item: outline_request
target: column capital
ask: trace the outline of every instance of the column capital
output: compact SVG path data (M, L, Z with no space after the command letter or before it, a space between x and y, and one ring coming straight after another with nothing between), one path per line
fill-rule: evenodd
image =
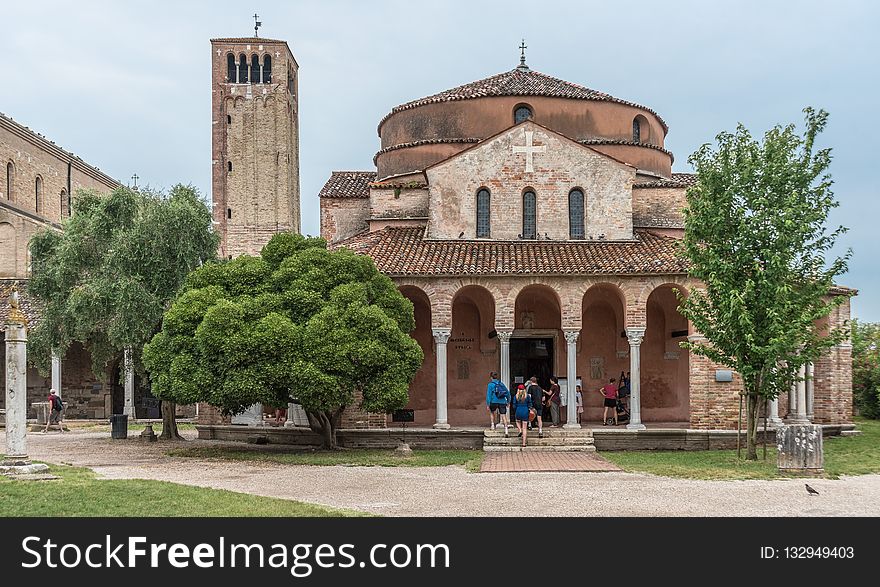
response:
M509 343L510 339L512 338L513 332L512 330L496 330L497 338L503 343Z
M432 333L436 343L439 344L446 344L451 336L451 328L433 328Z
M627 327L626 330L627 337L629 341L630 346L640 346L643 340L645 334L646 328L644 327Z
M564 329L564 334L566 342L570 344L576 343L580 335L581 329Z

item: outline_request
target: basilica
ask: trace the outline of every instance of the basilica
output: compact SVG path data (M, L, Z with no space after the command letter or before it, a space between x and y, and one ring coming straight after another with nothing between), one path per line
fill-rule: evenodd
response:
M629 374L631 385L631 430L654 425L701 429L736 429L742 385L735 373L681 347L680 342L701 338L677 310L679 298L700 284L688 277L687 264L678 252L687 188L695 183L694 174L673 172L673 154L663 146L669 128L661 116L650 108L535 71L522 59L512 70L394 107L379 123L380 148L374 158L375 170L333 172L320 193L321 234L333 248L345 247L372 258L380 271L390 276L414 306L417 327L413 333L426 358L410 388L410 404L417 425L443 428L486 424L485 385L492 370L510 387L535 375L546 389L551 375L559 376L567 425L574 426L574 387L582 385L585 424L601 422L602 398L596 391L611 378ZM770 421L851 422L850 347L845 342L804 370L805 380L770 406ZM347 426L376 425L376 418L366 414L348 414ZM829 319L837 325L849 319L848 298ZM853 292L842 288L833 294L847 296Z

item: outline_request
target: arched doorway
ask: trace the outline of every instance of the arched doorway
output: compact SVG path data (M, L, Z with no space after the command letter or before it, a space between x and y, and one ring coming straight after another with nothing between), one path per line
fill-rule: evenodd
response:
M458 290L452 302L452 330L447 346L447 401L448 421L452 426L484 425L486 420L485 401L486 386L489 372L499 370L498 340L494 338L495 302L491 293L481 286L469 285Z
M402 294L413 303L414 308L415 328L409 335L417 341L423 352L424 356L423 362L410 385L409 392L409 401L406 407L414 410L414 425L423 426L429 426L435 422L436 416L436 356L434 350L431 326L431 307L429 299L426 293L417 287L413 286L403 286L398 289Z
M510 345L510 369L511 381L507 382L514 390L516 385L533 376L537 378L542 388L548 389L550 385L550 376L556 374L565 363L565 345L561 329L561 305L557 293L548 286L535 284L523 288L516 298L514 314L514 330Z
M625 308L626 304L624 294L617 286L606 282L589 287L583 298L582 309L582 327L577 360L578 375L582 382L584 410L581 423L601 422L603 409L603 397L595 391L604 385L613 377L619 382L621 373L630 371L629 346L624 327Z
M688 335L688 321L677 310L679 303L674 290L678 289L686 293L681 286L666 284L653 289L646 303L646 332L641 347L641 395L641 419L647 422L689 422L689 351L680 347L679 343L686 340Z

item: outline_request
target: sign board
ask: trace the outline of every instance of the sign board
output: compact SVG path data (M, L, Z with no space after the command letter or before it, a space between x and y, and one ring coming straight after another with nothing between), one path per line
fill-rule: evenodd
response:
M715 378L716 382L732 382L733 379L731 370L716 370L715 374Z
M392 413L392 422L414 422L414 409L400 409L396 410Z

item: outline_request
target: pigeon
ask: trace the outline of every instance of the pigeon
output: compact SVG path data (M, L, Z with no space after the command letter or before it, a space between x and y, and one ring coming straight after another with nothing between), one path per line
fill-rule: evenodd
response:
M463 231L459 234L458 238L463 238L465 233Z
M819 495L819 492L817 491L809 485L805 483L805 487L808 494L813 495Z

